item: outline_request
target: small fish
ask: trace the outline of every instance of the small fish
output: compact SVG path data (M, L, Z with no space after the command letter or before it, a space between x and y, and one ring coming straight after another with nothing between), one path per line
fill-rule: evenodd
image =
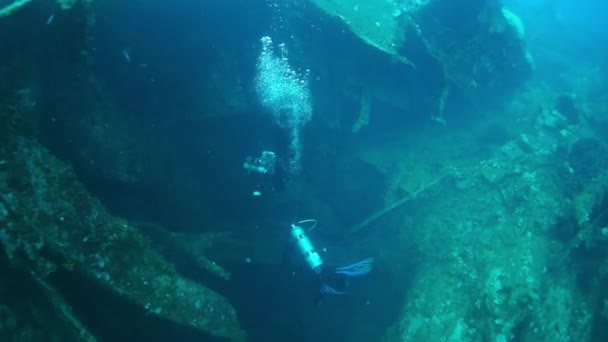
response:
M46 25L48 25L52 24L53 20L54 22L55 14L51 14L48 18L46 22Z
M253 191L252 195L255 196L260 196L263 194L259 191Z
M127 49L123 49L122 52L122 54L127 62L130 64L131 64L131 58Z

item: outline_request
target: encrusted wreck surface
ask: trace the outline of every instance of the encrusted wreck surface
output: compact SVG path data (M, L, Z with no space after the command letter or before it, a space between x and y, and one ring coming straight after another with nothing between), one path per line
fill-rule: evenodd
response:
M3 133L0 138L0 248L8 267L22 270L29 281L37 286L57 312L61 312L67 322L77 331L77 335L92 337L66 303L62 289L69 280L78 279L80 284L72 284L68 287L85 294L90 290L90 310L95 311L95 307L103 308L107 303L97 302L100 288L139 307L142 315L156 316L213 336L241 340L244 336L239 326L235 310L225 298L208 288L182 276L158 253L138 230L127 222L109 214L100 202L89 194L68 165L59 160L28 134L28 130L22 126L26 119L18 113L2 112L0 116L0 129ZM25 291L14 295L28 297Z

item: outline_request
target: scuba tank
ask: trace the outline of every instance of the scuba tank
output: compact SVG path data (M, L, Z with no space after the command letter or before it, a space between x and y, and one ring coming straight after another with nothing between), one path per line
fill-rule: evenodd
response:
M311 269L317 273L320 273L323 261L319 254L315 249L307 235L307 231L309 231L315 228L317 224L316 220L308 219L310 220L303 220L291 225L291 235L294 239L297 245L300 252L303 256L307 264ZM302 227L302 223L313 223L313 226L307 230Z

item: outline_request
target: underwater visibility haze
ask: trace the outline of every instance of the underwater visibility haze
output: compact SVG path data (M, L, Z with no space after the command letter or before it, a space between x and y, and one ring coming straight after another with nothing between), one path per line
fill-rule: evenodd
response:
M608 1L595 0L0 0L0 341L194 341L391 342L396 341L503 342L608 341Z

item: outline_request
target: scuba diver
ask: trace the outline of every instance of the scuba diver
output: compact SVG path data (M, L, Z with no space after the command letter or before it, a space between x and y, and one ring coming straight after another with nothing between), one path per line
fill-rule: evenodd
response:
M326 265L318 252L314 247L306 233L310 231L316 227L317 221L312 218L307 220L303 220L291 225L291 233L292 243L296 244L300 255L303 257L306 264L316 278L318 285L318 290L314 297L313 297L315 304L319 304L326 295L348 295L347 286L348 288L350 278L362 276L371 272L373 268L374 258L370 257L346 266L333 268ZM303 225L310 225L307 229Z
M362 276L371 272L373 268L374 259L370 257L346 266L332 268L325 264L322 258L313 245L307 234L317 226L317 220L311 219L303 220L291 225L289 246L283 258L287 257L297 253L304 261L315 281L315 288L314 302L318 305L326 295L349 295L347 290L350 278ZM247 157L242 166L247 172L265 176L269 176L274 175L279 168L277 155L273 151L264 150L257 158ZM257 190L253 192L254 196L260 196L261 192Z
M277 157L275 153L271 151L263 150L258 158L247 157L243 164L243 168L249 172L253 172L261 174L267 174L271 175L275 173L277 166Z

